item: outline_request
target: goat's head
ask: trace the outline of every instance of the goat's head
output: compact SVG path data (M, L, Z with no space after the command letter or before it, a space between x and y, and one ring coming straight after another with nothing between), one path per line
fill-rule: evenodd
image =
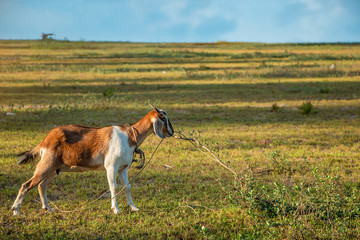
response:
M157 109L157 108L150 104L150 105L155 111L155 116L153 119L153 125L154 131L156 135L163 139L164 138L173 136L174 132L174 130L170 121L168 117L167 118L167 114L165 111Z

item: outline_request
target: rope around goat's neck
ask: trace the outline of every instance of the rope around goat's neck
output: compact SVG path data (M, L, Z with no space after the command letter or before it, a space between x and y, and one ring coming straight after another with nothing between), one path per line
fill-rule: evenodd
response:
M134 128L131 124L131 128L135 139L135 144L136 148L135 149L139 148L138 147L138 143L137 134L136 136Z
M54 208L60 212L67 213L69 213L83 211L97 207L105 204L107 201L104 202L96 205L90 206L91 205L97 201L111 190L107 190L107 191L98 197L98 198L87 204L82 208L71 210L70 211L66 210L62 210L57 207L53 202L49 202L54 206ZM114 199L117 195L118 195L132 182L136 179L139 175L146 167L149 164L153 157L156 152L163 141L165 139L161 139L161 140L155 149L147 163L144 166L127 184L123 186L121 190L113 196L110 200Z

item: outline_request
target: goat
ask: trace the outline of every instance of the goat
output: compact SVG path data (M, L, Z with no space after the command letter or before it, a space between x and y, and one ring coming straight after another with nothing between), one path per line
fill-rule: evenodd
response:
M24 164L33 160L40 154L41 160L37 163L33 177L23 184L12 207L13 215L20 215L19 208L27 192L38 184L38 188L43 210L53 211L48 202L46 192L47 186L59 172L79 172L95 170L105 170L107 174L107 178L111 194L111 209L116 214L120 212L116 199L115 193L116 187L116 175L119 171L120 181L123 186L127 185L125 189L125 193L128 205L132 211L139 211L132 201L128 176L128 170L132 162L134 152L151 133L155 133L159 138L173 137L174 131L165 111L158 109L150 104L155 109L144 116L144 117L132 125L112 126L100 128L88 127L77 125L69 125L57 127L51 130L41 143L31 150L23 153L19 155L19 164Z

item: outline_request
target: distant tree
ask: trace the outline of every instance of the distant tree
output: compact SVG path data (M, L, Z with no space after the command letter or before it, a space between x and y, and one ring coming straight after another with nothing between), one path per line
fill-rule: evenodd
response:
M42 40L52 39L51 38L51 36L55 36L55 34L53 33L42 33Z

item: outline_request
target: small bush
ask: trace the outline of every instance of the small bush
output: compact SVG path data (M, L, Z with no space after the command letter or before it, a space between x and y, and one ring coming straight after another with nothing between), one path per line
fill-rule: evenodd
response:
M330 91L328 87L326 86L322 86L319 91L320 91L321 94L328 94Z
M235 72L224 70L224 72L225 73L216 75L216 79L221 80L232 80L240 77L244 75L243 74L239 72Z
M103 92L103 96L107 98L110 98L114 96L114 92L115 92L114 88L111 87L109 88Z
M281 108L276 104L278 103L274 103L271 107L270 111L273 112L275 112L279 110Z
M313 113L314 112L314 108L311 102L309 100L308 102L304 102L299 108L301 111L302 109L302 114L309 115Z
M289 93L301 93L302 92L302 88L297 87L293 87L289 89L288 88Z
M51 83L51 79L50 81L49 79L40 77L40 80L42 84L43 88L47 88L50 87Z
M208 70L212 68L204 64L200 64L199 67L200 70Z

